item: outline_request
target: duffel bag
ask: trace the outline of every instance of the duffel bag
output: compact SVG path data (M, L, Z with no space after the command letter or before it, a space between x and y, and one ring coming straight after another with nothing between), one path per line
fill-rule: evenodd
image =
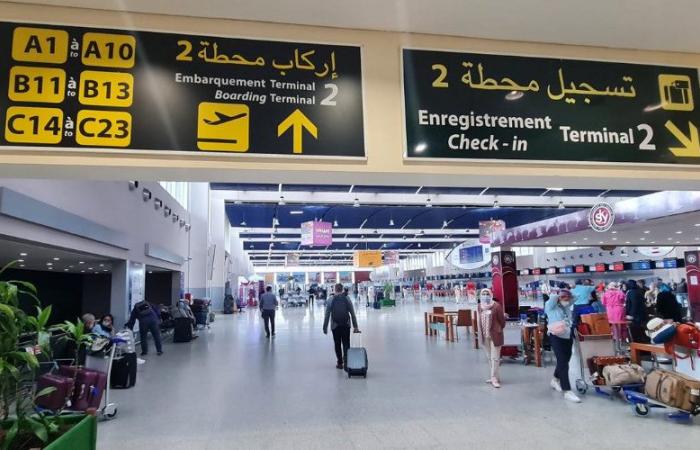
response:
M679 373L662 370L654 370L647 376L645 386L645 394L649 397L671 407L677 408L684 411L692 412L700 406L700 380L696 380Z
M602 371L602 375L604 378L607 385L614 386L620 386L632 384L643 384L646 376L644 369L640 366L636 364L616 364L605 366Z
M663 319L657 318L652 318L647 324L648 334L653 344L662 344L672 340L674 338L676 331L676 325L672 323L666 323Z

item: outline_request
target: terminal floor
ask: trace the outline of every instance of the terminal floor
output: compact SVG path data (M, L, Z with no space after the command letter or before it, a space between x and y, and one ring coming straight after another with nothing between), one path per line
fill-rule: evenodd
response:
M147 363L140 366L135 388L113 392L113 399L119 403L119 416L113 421L100 423L98 430L98 449L248 449L461 448L508 449L554 448L679 449L697 448L700 437L700 418L691 426L675 424L654 411L649 418L638 418L622 400L612 401L589 394L581 404L568 403L548 386L553 367L537 368L507 361L502 365L502 387L499 391L484 383L487 373L484 354L472 349L470 339L452 343L424 336L422 306L411 304L380 310L358 308L358 318L369 357L369 378L348 379L343 372L336 369L331 336L321 334L323 307L279 310L276 338L266 340L259 315L252 311L230 316L218 315L210 330L200 331L200 338L188 344L166 344L164 356L147 356Z

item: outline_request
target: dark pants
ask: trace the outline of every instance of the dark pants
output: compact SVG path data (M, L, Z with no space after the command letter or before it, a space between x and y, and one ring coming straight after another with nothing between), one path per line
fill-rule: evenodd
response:
M590 305L584 304L586 305L575 305L574 304L572 317L573 327L575 329L577 328L581 320L581 310L585 308L588 309Z
M345 365L347 361L347 351L350 345L350 326L338 326L332 330L335 347L335 351L338 363Z
M265 330L267 335L270 336L270 323L271 325L271 330L272 334L275 334L275 310L262 310L262 317L264 321Z
M148 334L149 330L153 337L157 351L162 353L162 345L160 329L158 321L154 320L141 320L139 323L140 340L141 344L142 353L147 354L148 352Z
M569 378L569 364L572 354L572 349L573 339L565 339L552 335L549 336L552 349L556 357L556 366L554 374L554 377L558 379L563 391L570 391L571 389Z

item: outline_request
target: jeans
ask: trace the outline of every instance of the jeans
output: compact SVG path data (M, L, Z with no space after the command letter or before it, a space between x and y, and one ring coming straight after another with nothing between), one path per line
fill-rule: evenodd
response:
M501 350L501 346L495 346L490 339L487 339L482 342L482 347L485 352L490 365L490 376L492 380L494 379L500 381L500 366Z
M155 344L157 352L162 352L162 345L160 329L159 324L157 320L140 320L139 325L140 338L142 353L144 354L148 354L148 341L147 339L149 330L153 337Z
M275 310L262 310L262 317L264 321L265 330L267 335L270 336L270 323L271 325L271 330L272 334L275 334Z
M338 363L345 365L347 361L347 351L350 345L350 326L338 326L332 330L335 347L335 351Z
M574 305L573 308L572 319L573 325L572 325L575 330L578 326L581 320L581 315L580 311L585 308L588 309L590 305L584 304L580 305Z
M549 336L552 349L554 351L556 358L556 366L554 376L559 381L563 391L570 391L571 389L569 377L569 363L572 353L573 338L566 339L551 335Z

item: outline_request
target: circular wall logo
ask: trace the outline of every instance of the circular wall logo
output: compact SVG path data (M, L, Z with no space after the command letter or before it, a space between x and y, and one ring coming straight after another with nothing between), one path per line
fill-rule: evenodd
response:
M596 232L604 232L610 229L614 223L615 216L613 207L607 203L598 203L591 208L588 215L589 226Z
M696 264L698 260L697 256L694 254L688 254L687 259L688 263L692 264Z
M514 261L513 255L509 254L506 254L503 256L503 260L505 264L512 264Z
M492 260L492 264L494 265L498 265L499 263L499 256L497 255L493 255Z

